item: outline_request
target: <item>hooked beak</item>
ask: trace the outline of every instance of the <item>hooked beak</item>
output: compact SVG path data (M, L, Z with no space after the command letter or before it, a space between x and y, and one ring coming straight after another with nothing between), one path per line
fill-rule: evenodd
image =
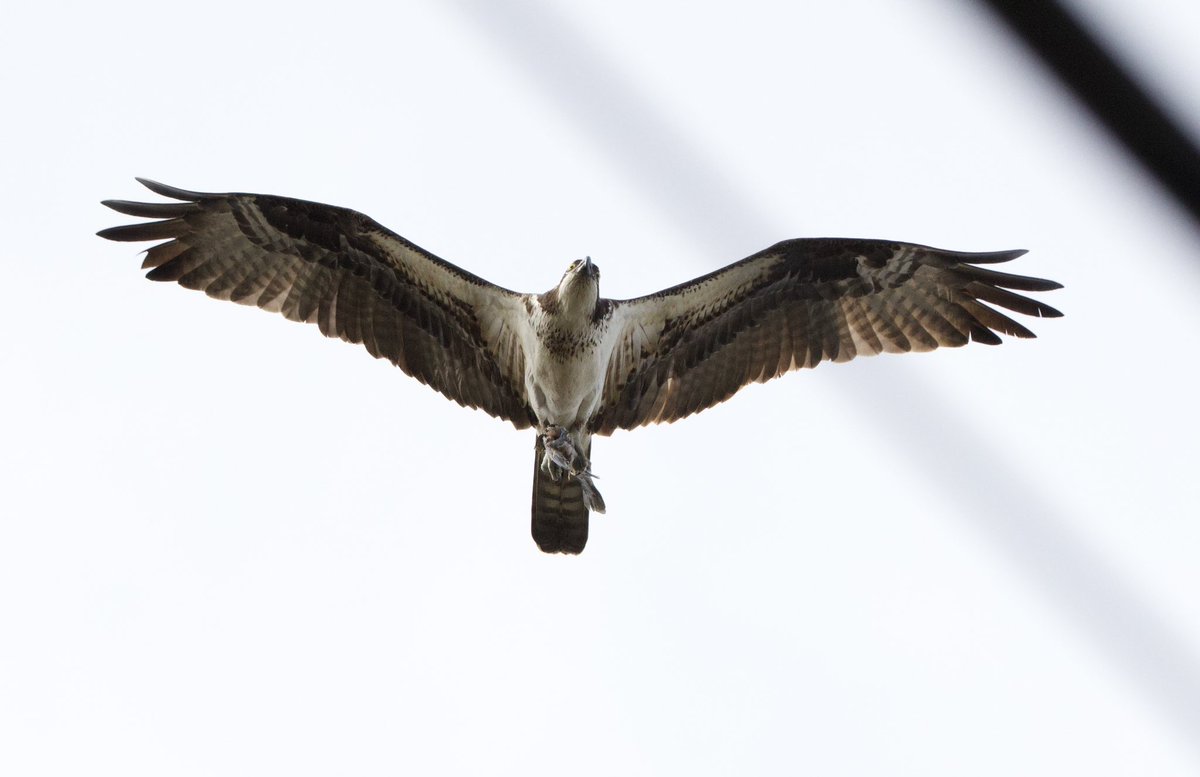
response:
M597 268L593 263L589 256L585 258L582 268L583 272L589 277L596 277L597 273Z

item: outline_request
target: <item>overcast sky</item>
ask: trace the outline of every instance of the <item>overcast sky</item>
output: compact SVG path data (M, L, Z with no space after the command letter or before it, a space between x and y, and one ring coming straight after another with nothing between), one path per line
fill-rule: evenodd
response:
M1200 495L1195 331L1200 330L1199 234L979 5L955 0L850 0L841 3L439 2L379 4L117 3L13 6L0 32L5 302L0 357L0 773L16 775L635 774L1194 775L1200 760ZM576 558L542 556L528 535L533 435L453 404L390 366L309 327L142 278L137 246L102 242L93 232L129 220L98 205L105 198L156 200L133 175L196 190L271 192L356 208L448 260L513 290L544 291L584 254L603 266L606 297L639 296L712 270L790 236L885 237L962 250L1030 249L1011 269L1066 284L1043 298L1067 317L1028 322L1040 339L824 366L745 390L728 403L682 423L597 439L592 458L610 511L594 519L586 553ZM1192 2L1093 0L1086 9L1195 132L1200 123L1200 6Z

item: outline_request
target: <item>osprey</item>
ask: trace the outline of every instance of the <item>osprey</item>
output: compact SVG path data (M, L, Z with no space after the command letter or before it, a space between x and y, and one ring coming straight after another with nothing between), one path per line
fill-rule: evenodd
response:
M629 300L607 300L599 295L600 268L588 258L572 262L556 286L541 294L521 294L500 288L433 255L356 211L302 200L248 193L198 193L138 178L149 190L180 202L154 204L110 199L103 204L123 214L159 220L101 230L99 236L118 241L165 241L148 249L143 265L150 280L172 281L215 297L280 313L292 320L316 324L324 335L356 343L463 406L478 408L521 429L536 427L532 517L532 536L542 551L579 554L587 543L589 512L604 512L604 503L595 487L590 462L591 436L683 418L722 402L748 383L765 381L795 369L867 355L1001 342L998 333L1029 339L1034 333L988 304L1027 315L1057 318L1059 311L1015 292L1060 289L1056 282L978 267L1011 260L1025 252L962 253L898 242L863 239L796 239L784 241L715 272L651 295Z

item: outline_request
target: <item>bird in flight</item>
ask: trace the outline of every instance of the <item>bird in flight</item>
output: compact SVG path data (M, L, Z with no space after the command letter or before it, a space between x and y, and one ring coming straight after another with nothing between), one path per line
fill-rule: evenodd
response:
M176 202L103 201L121 214L158 220L103 229L98 235L115 241L165 241L148 248L143 264L150 280L174 282L216 298L259 307L318 327L324 335L356 343L456 402L536 432L531 533L542 552L579 554L587 543L589 514L606 510L591 468L591 437L652 423L672 422L718 404L749 383L769 380L792 370L886 352L924 351L976 342L998 345L1001 334L1029 339L1034 333L996 308L1032 316L1058 317L1057 309L1020 294L1061 288L1057 282L1002 272L982 266L1010 261L1025 251L965 253L885 240L828 238L786 240L707 275L638 299L614 300L599 296L600 268L588 258L572 262L555 287L539 295L508 291L445 261L353 210L278 196L243 193L199 193L138 178L148 189Z

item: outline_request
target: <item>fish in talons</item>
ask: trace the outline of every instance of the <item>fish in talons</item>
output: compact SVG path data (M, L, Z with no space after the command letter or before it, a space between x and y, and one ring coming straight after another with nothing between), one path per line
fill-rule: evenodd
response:
M580 484L584 503L588 510L600 514L605 513L606 508L605 503L594 483L595 476L590 469L590 462L577 445L568 431L560 426L550 425L542 433L545 451L541 465L542 470L547 473L556 481L565 476L575 478Z

